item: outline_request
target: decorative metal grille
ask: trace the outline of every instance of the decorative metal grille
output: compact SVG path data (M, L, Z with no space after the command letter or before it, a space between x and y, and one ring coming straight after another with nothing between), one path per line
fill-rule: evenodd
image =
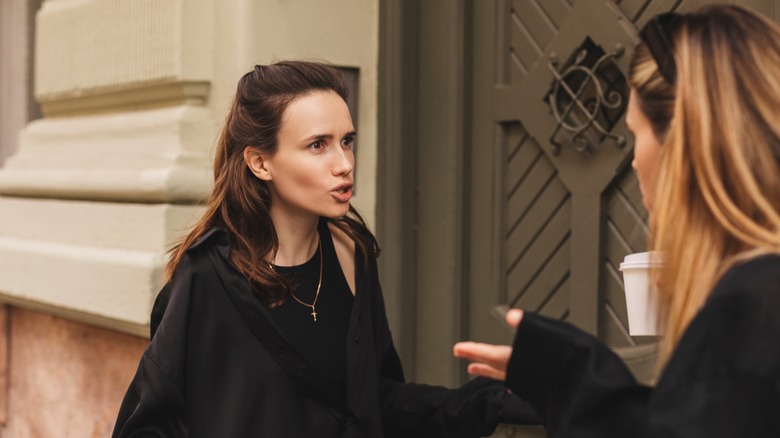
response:
M610 133L625 111L628 100L628 87L626 79L614 61L625 53L622 45L616 45L613 51L607 53L587 36L585 41L578 47L561 67L557 55L553 53L549 56L548 67L555 78L544 99L558 123L550 138L550 142L553 154L558 155L565 144L569 144L576 150L584 155L589 155L598 150L602 142L609 137L621 149L627 141L624 136Z

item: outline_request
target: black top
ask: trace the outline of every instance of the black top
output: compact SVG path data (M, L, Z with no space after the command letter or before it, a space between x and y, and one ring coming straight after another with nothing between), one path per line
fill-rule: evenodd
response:
M474 437L490 435L500 420L510 422L536 421L532 411L515 396L508 395L502 383L477 378L457 390L421 384L406 383L388 326L375 260L370 257L368 265L356 261L356 289L347 334L345 398L337 393L312 367L279 331L269 312L254 295L248 281L229 261L230 234L220 229L212 229L187 251L170 282L160 292L153 308L151 324L152 337L120 408L113 437L310 437ZM354 260L363 261L363 255L357 252Z
M283 305L270 309L270 313L281 332L293 347L302 354L308 364L341 395L345 396L346 360L346 342L353 297L337 256L331 234L325 221L321 221L319 228L320 244L311 259L301 265L289 267L274 266L274 269L286 278L296 297L305 303L310 304L314 302L317 288L320 278L320 248L322 256L322 281L315 307L316 313L316 322L312 314L312 309L298 302L292 297L288 297Z
M507 385L536 408L553 437L593 437L616 438L670 437L687 438L780 437L780 256L772 255L758 258L733 267L721 278L703 307L687 328L654 389L638 384L622 361L600 341L570 325L531 314L525 315L518 329L508 369Z

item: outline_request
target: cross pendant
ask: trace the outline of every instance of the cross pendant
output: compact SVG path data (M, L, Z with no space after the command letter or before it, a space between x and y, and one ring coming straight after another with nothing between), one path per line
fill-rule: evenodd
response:
M313 316L313 320L316 321L317 319L317 314L315 310L313 309L312 313L310 314Z

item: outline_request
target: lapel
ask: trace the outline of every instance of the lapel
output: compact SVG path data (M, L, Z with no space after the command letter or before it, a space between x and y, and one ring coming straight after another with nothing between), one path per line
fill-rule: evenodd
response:
M356 283L356 292L351 313L347 341L347 363L346 392L349 405L354 412L370 416L369 412L378 412L380 370L379 360L376 353L376 342L373 324L373 319L379 317L373 313L372 302L376 293L372 288L370 272L366 267L362 252L356 247L355 263Z
M268 310L256 299L246 278L233 267L228 258L229 250L228 245L217 245L217 251L208 251L209 258L229 298L250 330L281 368L296 384L302 392L321 401L327 407L335 408L339 413L331 412L339 419L352 415L350 410L343 398L324 381L306 362L302 355L285 338L274 323Z

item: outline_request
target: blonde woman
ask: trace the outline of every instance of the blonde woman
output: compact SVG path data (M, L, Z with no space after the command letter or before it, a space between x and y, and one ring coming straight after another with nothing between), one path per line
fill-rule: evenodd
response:
M506 319L518 328L513 347L460 342L454 349L455 355L476 361L468 366L471 373L505 380L509 388L532 404L555 437L780 437L780 27L743 7L708 6L688 15L666 14L653 18L643 30L630 71L631 96L626 121L635 138L634 168L638 175L645 204L651 214L651 249L664 252L665 264L657 274L666 335L660 347L660 374L656 387L639 385L619 358L600 341L569 325L513 309Z

